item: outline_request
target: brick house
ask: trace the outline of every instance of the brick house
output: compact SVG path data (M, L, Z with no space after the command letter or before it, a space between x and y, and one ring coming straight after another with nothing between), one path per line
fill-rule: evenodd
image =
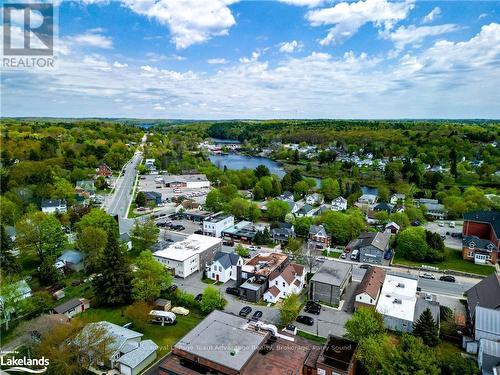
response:
M331 238L326 231L323 225L311 225L308 235L308 242L310 248L323 249L330 247L331 243Z
M100 164L96 171L96 176L98 177L102 176L103 177L110 177L112 176L112 172L111 168L107 165L103 163L104 164Z
M462 253L463 259L473 261L482 264L489 262L497 264L500 245L500 212L496 211L474 211L464 215L463 233L463 248Z

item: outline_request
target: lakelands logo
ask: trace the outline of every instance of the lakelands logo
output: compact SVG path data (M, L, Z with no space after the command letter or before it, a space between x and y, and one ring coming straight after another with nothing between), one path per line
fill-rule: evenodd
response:
M47 367L49 364L49 359L44 357L38 358L28 358L25 356L21 358L5 357L1 356L0 359L0 364L3 369L0 369L0 375L10 375L14 373L22 373L41 374L47 371Z
M39 68L53 68L56 60L54 53L55 10L53 4L49 1L45 0L38 2L23 2L19 0L15 2L4 1L2 8L2 29L3 33L2 66L4 68L24 69Z

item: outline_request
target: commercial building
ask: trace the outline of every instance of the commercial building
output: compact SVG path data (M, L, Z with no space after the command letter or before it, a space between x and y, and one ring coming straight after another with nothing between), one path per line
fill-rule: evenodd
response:
M210 188L210 182L204 174L183 174L181 175L169 175L163 176L163 182L166 187L177 188L186 188L190 189L203 188Z
M234 224L234 215L226 214L222 212L214 214L203 220L203 234L208 236L217 237L222 237L222 230L232 227Z
M237 285L239 288L240 294L240 298L252 302L259 302L269 287L269 279L272 274L280 274L290 262L289 258L286 254L278 253L260 253L243 265L237 267Z
M256 227L252 222L246 221L240 221L240 222L223 230L221 234L225 240L232 240L239 241L243 243L252 243L253 240L258 231Z
M338 306L340 303L343 294L346 288L349 284L352 278L352 265L347 263L326 260L317 272L313 276L310 281L309 288L309 298L312 300Z
M446 211L444 205L440 204L437 199L431 199L421 198L419 199L415 199L414 202L415 206L418 207L425 206L426 210L426 215L431 217L437 220L442 220L446 218Z
M184 278L195 272L205 269L206 266L212 262L214 258L214 254L222 249L222 243L221 239L197 234L192 234L182 241L173 244L163 249L154 252L153 257L176 275L180 277Z
M464 221L462 234L463 236L463 259L474 261L476 263L484 263L489 262L495 264L498 262L500 245L500 212L496 211L474 211L464 215Z

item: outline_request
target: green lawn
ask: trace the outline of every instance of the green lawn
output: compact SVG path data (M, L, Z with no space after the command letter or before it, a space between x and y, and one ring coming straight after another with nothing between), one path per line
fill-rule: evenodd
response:
M326 342L326 338L314 335L304 331L298 330L296 335L312 341L322 344Z
M323 256L327 256L333 258L339 258L342 253L341 252L337 252L324 250L322 253Z
M493 266L485 265L479 265L469 261L463 260L461 251L450 249L446 249L446 258L443 262L429 263L417 262L404 259L398 256L398 252L395 253L394 261L393 265L404 265L420 267L424 264L437 267L442 271L447 270L452 270L476 274L486 276L491 274L495 270Z
M205 278L201 280L203 281L202 282L206 284L212 285L216 285L218 286L223 284L223 283L219 281L217 283L216 281L209 278Z
M191 312L186 316L177 315L176 324L169 326L163 326L156 324L148 324L146 328L140 332L144 334L143 339L152 339L159 347L158 354L158 358L169 352L174 344L198 324L204 318L195 312ZM105 320L118 325L123 325L129 322L123 315L124 308L91 308L79 316L86 322L93 322ZM135 329L132 325L131 329Z

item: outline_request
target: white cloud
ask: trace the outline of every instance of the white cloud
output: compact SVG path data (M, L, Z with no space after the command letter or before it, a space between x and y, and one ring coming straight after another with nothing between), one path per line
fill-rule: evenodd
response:
M208 59L207 62L208 64L217 65L221 65L226 64L229 62L224 58L211 58L213 59Z
M280 47L279 51L285 53L292 53L300 50L303 46L302 42L294 40L293 41L280 43Z
M228 6L238 0L178 0L174 1L168 0L122 0L122 3L136 13L156 20L162 24L167 25L171 33L171 38L177 49L183 49L198 43L202 43L215 36L227 35L229 28L233 26L236 22L229 7Z
M315 7L320 5L324 3L326 1L324 0L277 0L279 1L290 5L301 6Z
M413 0L407 0L403 2L392 2L385 0L368 0L349 3L345 2L339 3L330 8L326 8L309 11L306 17L313 26L329 25L333 25L325 38L320 41L320 44L325 46L335 43L340 43L349 38L357 32L360 27L367 23L372 23L377 27L383 27L387 30L391 29L395 23L406 18L409 12L413 7Z
M159 104L155 104L153 108L155 110L161 111L166 109L167 108Z
M108 37L101 34L102 29L92 29L85 33L68 37L67 39L70 43L85 46L100 48L105 49L109 49L113 48L112 39Z
M116 61L113 63L113 67L118 68L124 68L128 67L128 64L122 64Z
M432 22L440 16L442 11L440 7L435 7L423 18L422 23L430 23Z
M481 13L478 17L479 20L484 18L488 16L490 14L486 13Z
M411 25L407 27L401 26L393 32L381 32L380 34L382 38L393 41L397 50L403 50L409 43L414 47L419 47L421 42L426 38L456 31L460 28L454 24L442 24L444 25L428 26L422 26L418 27Z

